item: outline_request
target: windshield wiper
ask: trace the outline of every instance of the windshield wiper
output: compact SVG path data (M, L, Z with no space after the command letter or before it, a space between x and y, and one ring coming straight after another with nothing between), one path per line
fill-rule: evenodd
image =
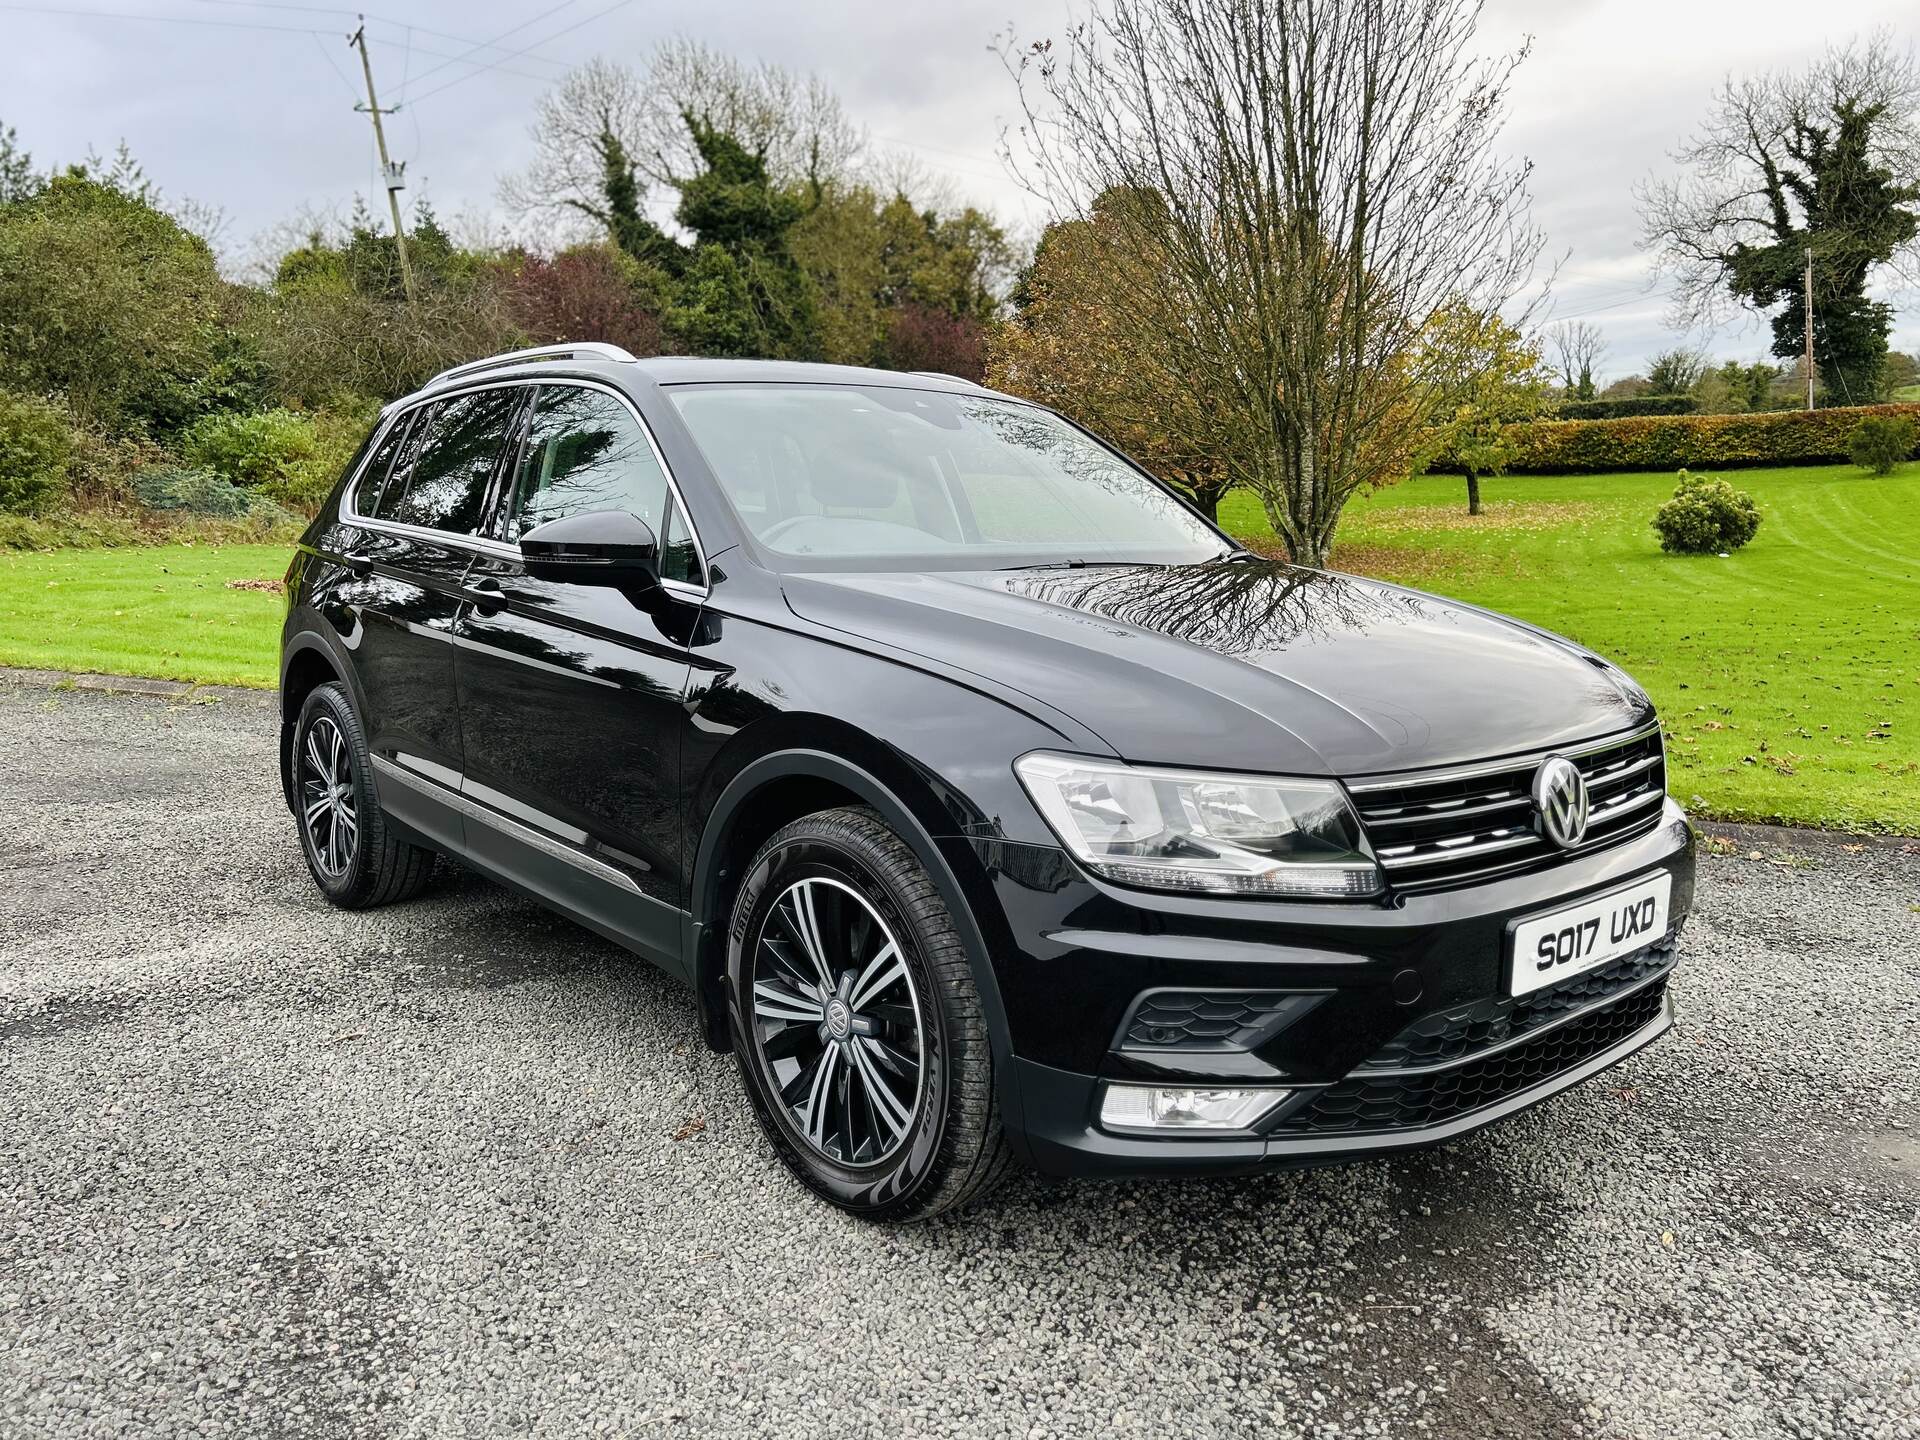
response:
M1163 562L1112 560L1089 560L1082 557L1056 561L1038 562L997 568L1000 572L1090 568L1153 567Z

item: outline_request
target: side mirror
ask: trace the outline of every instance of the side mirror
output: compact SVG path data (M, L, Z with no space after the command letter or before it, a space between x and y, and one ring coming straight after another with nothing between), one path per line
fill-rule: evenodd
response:
M644 588L657 584L659 560L657 537L646 522L628 512L607 510L581 513L546 522L527 531L518 540L527 573L537 578L568 583L625 588Z

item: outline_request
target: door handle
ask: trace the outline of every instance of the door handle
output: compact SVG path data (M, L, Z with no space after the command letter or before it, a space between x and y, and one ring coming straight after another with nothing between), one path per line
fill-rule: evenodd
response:
M345 556L344 562L348 570L357 578L363 578L371 573L372 562L364 556L358 555Z
M498 611L504 603L501 589L497 581L485 576L472 582L463 592L465 598L474 605L476 611L482 615L490 615Z

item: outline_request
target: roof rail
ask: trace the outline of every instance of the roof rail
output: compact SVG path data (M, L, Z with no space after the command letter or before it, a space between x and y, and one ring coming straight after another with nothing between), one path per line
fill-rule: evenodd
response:
M952 381L977 388L983 388L979 383L951 373L932 370L917 370L907 373L926 378L938 378Z
M620 346L599 342L570 342L521 349L454 366L435 375L427 384L431 386L450 379L479 373L493 369L546 360L581 358L610 361L631 362L637 358Z

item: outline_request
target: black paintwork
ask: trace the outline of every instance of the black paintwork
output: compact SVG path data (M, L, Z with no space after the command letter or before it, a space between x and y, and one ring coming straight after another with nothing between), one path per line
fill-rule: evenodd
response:
M1235 553L1202 565L925 574L776 573L736 521L661 387L715 381L851 382L974 392L964 381L818 366L666 358L634 363L560 361L429 387L428 395L481 385L587 382L623 395L648 425L702 543L710 586L576 584L530 576L515 545L361 524L343 508L346 481L304 535L289 576L283 671L290 723L304 688L337 673L352 689L377 760L413 771L404 784L382 773L379 796L402 826L695 983L711 1041L730 889L759 838L805 810L852 801L875 806L922 856L969 942L993 1032L1004 1122L1023 1154L1048 1169L1086 1173L1297 1163L1394 1143L1431 1143L1472 1125L1361 1143L1119 1137L1094 1124L1099 1076L1335 1082L1413 1018L1458 1001L1502 993L1505 929L1515 919L1661 868L1673 872L1676 922L1692 898L1692 838L1670 803L1658 827L1618 846L1469 888L1346 903L1204 898L1129 890L1089 877L1062 851L1016 781L1010 762L1035 748L1197 768L1352 777L1525 754L1644 726L1652 707L1626 676L1570 642L1456 602ZM1324 996L1252 1053L1145 1057L1113 1049L1118 1026L1141 991L1167 987L1280 990ZM494 535L504 461L480 530Z

